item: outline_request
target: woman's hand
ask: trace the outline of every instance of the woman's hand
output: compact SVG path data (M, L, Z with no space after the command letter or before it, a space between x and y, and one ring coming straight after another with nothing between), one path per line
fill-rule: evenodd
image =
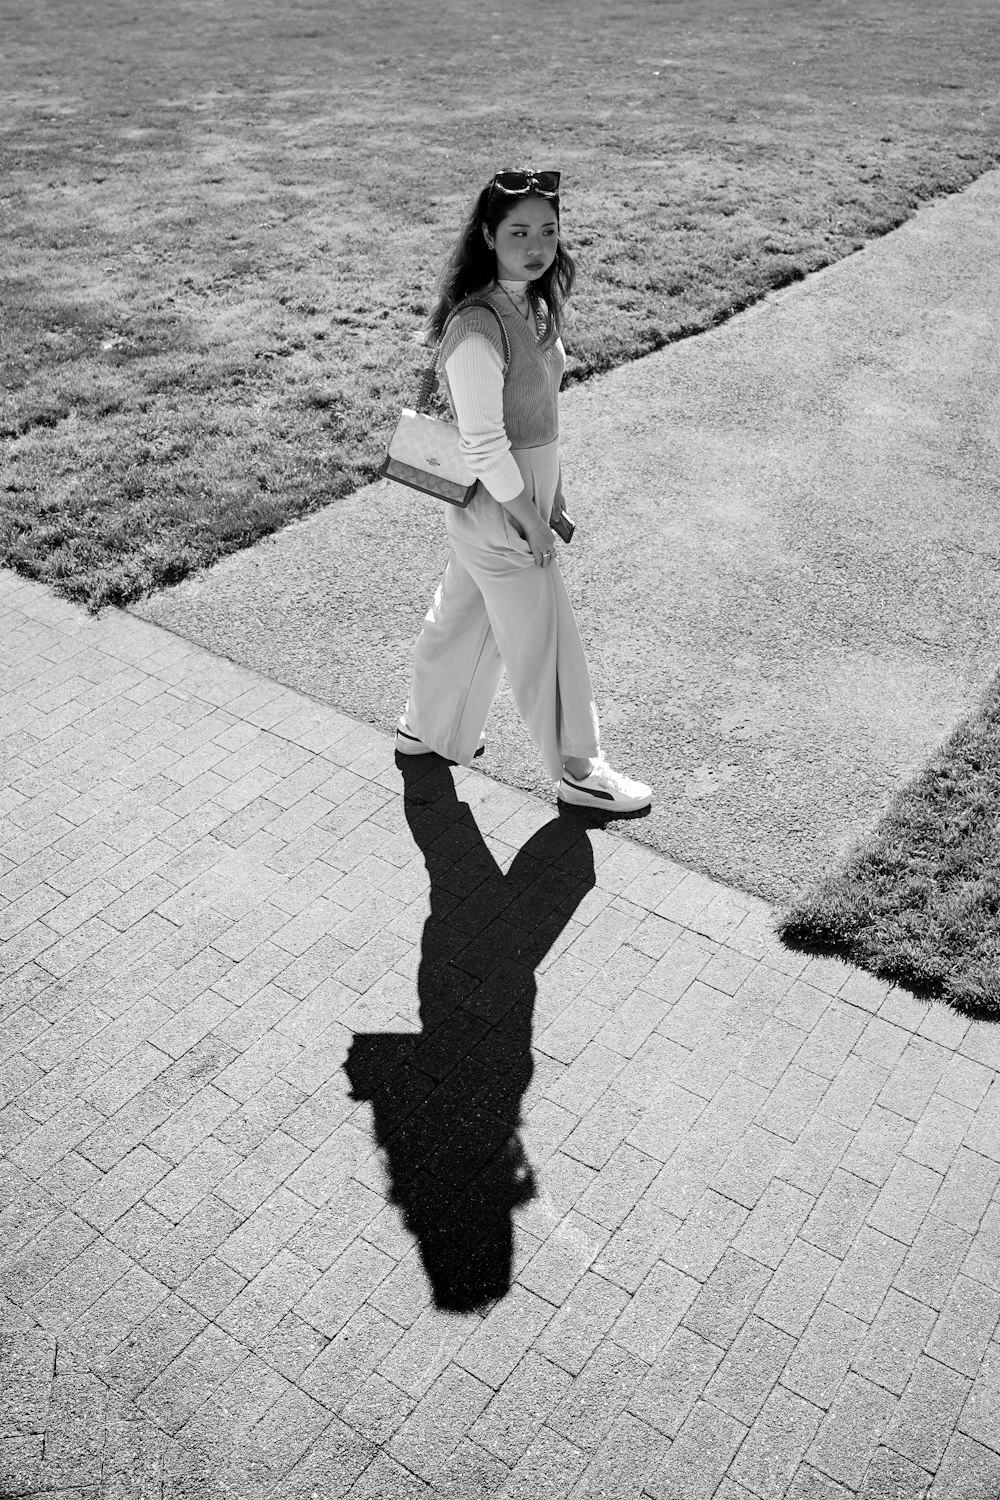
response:
M529 545L536 565L547 567L555 554L556 537L551 528L543 519L531 499L524 492L504 505L509 524Z
M526 531L525 539L531 549L534 561L539 566L546 567L551 563L555 555L556 537L550 526L539 518L538 523Z

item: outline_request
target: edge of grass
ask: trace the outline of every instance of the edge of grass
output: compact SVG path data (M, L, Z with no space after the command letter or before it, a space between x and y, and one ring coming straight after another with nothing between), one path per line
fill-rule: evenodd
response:
M990 685L979 709L957 726L918 775L895 795L869 838L780 915L776 931L789 947L841 956L881 978L901 984L924 998L938 998L971 1015L1000 1020L1000 675Z

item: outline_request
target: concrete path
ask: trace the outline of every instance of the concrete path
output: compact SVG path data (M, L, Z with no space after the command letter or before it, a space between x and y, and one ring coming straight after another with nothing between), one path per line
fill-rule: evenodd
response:
M0 574L0 1496L57 1495L84 1500L564 1500L994 1500L1000 1492L1000 1029L912 999L838 963L791 956L773 939L767 906L475 773L394 764L388 736L137 619L110 611L98 622L9 574Z
M1000 511L996 504L1000 383L1000 171L923 210L900 230L715 330L565 393L562 409L566 480L580 529L562 563L590 650L608 749L623 768L655 784L655 811L629 834L688 866L769 899L784 899L816 876L871 825L890 795L979 697L996 666L996 622L1000 615ZM374 724L390 727L405 696L411 648L446 555L436 506L388 483L368 488L142 606L143 616ZM492 720L485 769L505 783L545 792L544 776L509 698L502 696Z

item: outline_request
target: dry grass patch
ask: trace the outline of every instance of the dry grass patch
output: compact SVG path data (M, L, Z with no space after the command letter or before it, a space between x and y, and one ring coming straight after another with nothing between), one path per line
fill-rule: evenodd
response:
M714 324L773 288L837 259L903 220L923 198L957 189L1000 159L996 90L1000 45L992 8L974 0L864 0L731 3L577 0L513 0L501 11L453 0L432 7L326 0L138 7L120 0L49 0L6 29L14 80L3 101L4 339L0 424L0 560L93 606L130 600L331 501L372 477L393 412L409 394L419 354L412 340L432 297L434 276L474 186L496 167L529 159L565 172L565 235L583 270L568 336L571 380L586 377Z

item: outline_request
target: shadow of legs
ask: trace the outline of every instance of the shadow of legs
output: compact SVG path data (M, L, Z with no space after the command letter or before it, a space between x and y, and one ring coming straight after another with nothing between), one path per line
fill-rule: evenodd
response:
M491 1303L510 1290L513 1210L534 1195L534 1179L519 1137L521 1102L532 1076L531 1042L536 969L595 880L586 819L555 817L528 840L504 875L485 844L468 806L457 799L450 770L437 756L401 759L407 822L423 854L430 879L430 912L423 932L418 983L421 1029L419 1034L376 1033L356 1035L346 1065L354 1097L371 1101L376 1137L388 1164L392 1195L415 1237L439 1307L467 1311Z

